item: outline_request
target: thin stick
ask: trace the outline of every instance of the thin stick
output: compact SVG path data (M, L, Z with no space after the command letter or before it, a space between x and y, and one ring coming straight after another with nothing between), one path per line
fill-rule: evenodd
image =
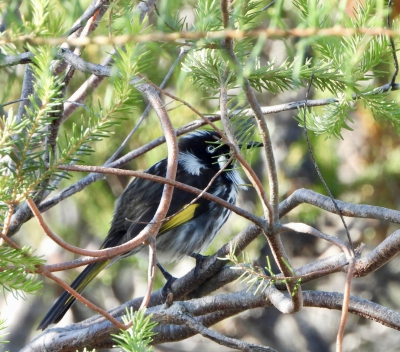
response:
M185 31L169 33L159 32L154 32L149 34L129 35L121 35L110 38L104 35L81 38L47 37L33 37L29 34L11 38L3 37L0 41L0 45L11 43L29 43L32 45L50 45L54 46L59 45L65 42L73 46L87 45L91 44L104 45L114 44L121 45L131 42L152 42L157 41L170 42L174 42L180 39L195 40L207 38L207 40L215 40L228 37L235 39L241 40L245 38L265 36L272 39L276 38L280 39L294 37L300 38L313 36L328 37L349 37L360 34L372 37L384 35L395 37L399 35L399 31L383 28L367 28L363 27L355 28L347 28L337 26L328 28L295 28L286 30L278 28L267 28L250 30L228 29L209 32L199 31L195 32Z
M135 126L128 135L117 150L114 153L106 162L104 166L105 166L109 164L114 161L123 149L128 143L133 134L135 133L140 126L143 121L147 116L151 108L151 104L148 104ZM161 90L166 84L173 73L175 68L182 59L185 54L186 54L188 50L181 48L180 52L178 56L170 68L164 79L160 85Z
M392 88L395 84L395 81L399 71L399 64L398 62L396 48L393 37L389 36L389 39L392 50L392 54L395 70L392 77L391 82L391 84ZM387 25L389 29L392 29L392 24L390 16L391 16L391 12L389 11L387 18ZM389 10L392 10L393 0L389 0L388 5Z
M37 220L39 224L48 237L49 237L60 246L65 249L71 252L82 255L96 257L101 257L102 259L106 259L114 257L120 254L130 250L141 244L142 243L135 243L135 245L131 247L125 248L121 249L121 246L124 246L131 241L129 241L124 244L123 245L99 250L88 250L77 247L69 244L56 235L48 226L45 222L40 212L35 204L32 199L27 199L27 202L30 208Z
M338 238L333 236L330 236L319 231L311 226L308 225L303 223L288 223L283 225L282 226L281 231L287 230L291 230L297 232L306 233L327 241L337 246L343 250L346 254L350 254L349 248L347 244Z
M307 127L306 114L306 108L304 105L303 110L303 128L305 135L309 153L319 178L321 181L325 189L332 201L340 218L345 229L351 250L354 252L354 248L348 227L345 221L342 213L327 184L326 183L324 178L315 159L314 155L309 138ZM306 102L311 88L313 79L313 75L312 74L308 89L306 93Z
M5 241L10 247L16 249L20 250L21 248L12 240L7 236L2 233L0 233L1 240L0 245L2 246Z
M351 291L351 281L353 277L356 262L355 257L351 255L347 255L347 260L348 258L349 264L346 279L345 287L343 297L342 313L339 327L336 340L336 352L342 352L343 348L343 340L345 328L346 323L348 315L350 301L351 295L350 297Z
M199 194L203 191L196 188L180 182L169 180L163 177L136 171L112 168L108 167L96 166L76 165L72 166L68 165L59 165L57 169L83 172L87 172L122 175L138 177L156 182L167 184L194 194ZM239 215L249 220L258 226L264 227L265 223L265 220L251 213L212 194L205 192L202 197L213 202L217 203Z
M43 267L39 272L45 276L49 278L54 281L62 287L75 298L82 303L91 309L100 314L120 329L127 330L132 324L131 322L126 325L122 323L115 318L106 311L91 302L76 291L63 281L56 276L49 272Z
M15 205L13 204L9 204L8 206L8 210L7 215L5 218L2 231L1 232L2 237L0 241L0 246L2 246L4 241L6 241L10 246L11 244L10 243L12 242L13 244L12 246L15 248L14 246L14 242L13 241L10 242L6 240L7 236L13 213L14 215Z
M139 309L143 309L147 307L150 301L152 291L154 286L156 267L157 262L156 251L156 241L155 236L152 236L147 239L147 243L149 247L149 253L148 276L148 283L145 295L144 294L143 300Z

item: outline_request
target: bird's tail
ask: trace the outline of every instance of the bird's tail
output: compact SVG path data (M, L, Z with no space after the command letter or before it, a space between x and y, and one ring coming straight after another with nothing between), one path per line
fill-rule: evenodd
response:
M37 329L42 330L46 329L49 325L59 322L71 306L75 301L75 298L69 293L65 291L56 302L46 315L39 325ZM74 289L79 293L82 293L85 288L93 278L97 276L102 269L109 264L109 260L91 264L87 266L73 282L70 287Z

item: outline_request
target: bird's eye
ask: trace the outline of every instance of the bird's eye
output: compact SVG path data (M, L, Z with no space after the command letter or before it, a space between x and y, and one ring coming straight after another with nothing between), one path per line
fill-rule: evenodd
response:
M207 148L207 152L211 154L213 154L215 152L216 148L213 146L208 146Z

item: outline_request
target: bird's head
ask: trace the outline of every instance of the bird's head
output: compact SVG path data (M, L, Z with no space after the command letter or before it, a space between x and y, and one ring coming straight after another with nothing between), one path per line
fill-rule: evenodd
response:
M217 170L221 169L227 162L229 159L231 154L231 150L229 146L220 141L221 137L216 131L198 130L187 135L181 138L179 142L179 151L186 169L189 173L199 175L201 168L205 168ZM262 146L262 143L249 143L246 148L250 148L253 146ZM231 168L234 161L233 161L227 166L227 170Z
M217 141L221 139L218 133L214 131L199 130L191 133L181 138L179 142L179 152L189 160L191 161L192 169L195 169L201 166L212 169L218 169L224 165L229 158L230 150L229 146L225 145ZM222 165L219 164L224 161Z

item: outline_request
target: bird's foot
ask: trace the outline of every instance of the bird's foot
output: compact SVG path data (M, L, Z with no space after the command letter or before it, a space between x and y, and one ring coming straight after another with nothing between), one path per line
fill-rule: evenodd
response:
M160 263L157 263L157 265L161 272L164 277L167 281L163 288L162 289L162 293L164 297L168 297L171 294L173 294L171 287L176 278L173 276L168 272L165 269Z
M194 258L196 261L196 263L194 271L194 276L197 277L204 261L208 256L204 256L198 253L192 253L190 256Z

